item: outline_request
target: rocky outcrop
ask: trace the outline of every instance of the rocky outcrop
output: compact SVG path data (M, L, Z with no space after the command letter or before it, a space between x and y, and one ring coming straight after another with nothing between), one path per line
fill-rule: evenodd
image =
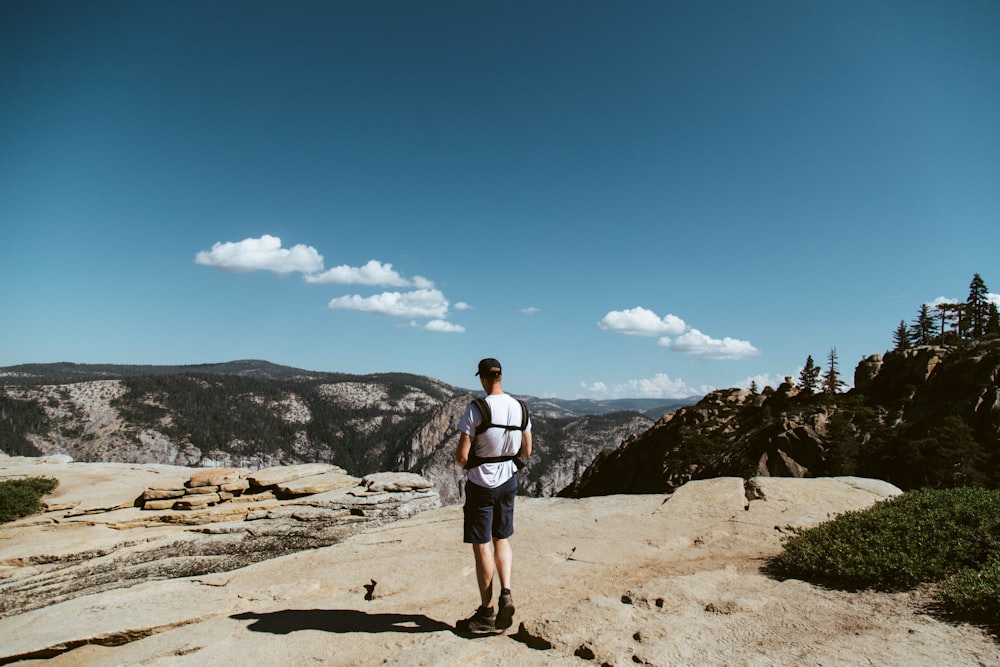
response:
M149 581L227 571L289 553L333 544L354 533L400 520L441 505L431 481L411 473L380 473L354 479L333 466L312 464L252 472L235 469L200 469L101 463L74 463L61 459L0 458L0 479L43 475L58 478L61 484L48 500L45 513L0 526L0 570L0 617L97 592L136 586ZM10 548L13 536L36 534L37 549L19 552ZM95 534L88 545L84 535ZM236 491L245 484L247 493ZM137 483L144 487L137 495Z
M356 485L357 479L348 475L342 468L325 464L302 464L293 466L267 468L255 471L232 468L210 468L197 471L181 486L155 486L145 490L137 502L144 510L198 510L225 504L233 511L233 506L239 506L247 512L263 503L267 504L280 498L293 498L327 492Z
M861 361L855 369L854 378L854 387L859 390L863 390L870 385L873 380L880 372L883 361L882 355L871 355Z
M856 387L845 394L807 394L787 381L775 389L767 387L758 396L739 389L720 390L656 423L651 429L624 442L619 448L602 452L574 483L560 493L575 497L606 494L670 492L689 480L731 475L801 477L855 473L888 480L903 488L977 483L1000 484L1000 461L994 453L1000 449L1000 340L967 342L961 347L922 347L872 356L862 361L855 372Z
M109 530L103 516L0 528L0 660L0 664L26 664L41 660L80 667L107 665L214 665L246 659L281 667L309 664L402 666L406 665L513 664L531 667L594 665L890 664L921 665L998 664L1000 651L985 631L934 619L918 594L848 593L767 577L759 566L781 549L782 530L812 526L840 512L861 509L899 492L887 484L855 478L721 478L688 483L669 495L610 496L584 499L522 498L518 500L514 568L515 623L507 633L471 638L454 631L454 620L467 616L479 601L471 553L461 541L461 508L449 505L357 531L321 548L309 548L308 531L281 532L280 526L322 528L324 521L308 522L318 506L300 506L272 519L273 534L262 536L224 522L200 527L165 525ZM156 482L173 483L190 479L195 471L181 467L17 462L16 472L61 476L56 500L79 507L116 504L114 498L133 497ZM426 480L377 475L351 489L372 501L380 494L419 493ZM135 507L116 511L118 515L144 513ZM16 471L3 457L2 475ZM115 579L143 582L122 587ZM75 590L78 576L87 590Z

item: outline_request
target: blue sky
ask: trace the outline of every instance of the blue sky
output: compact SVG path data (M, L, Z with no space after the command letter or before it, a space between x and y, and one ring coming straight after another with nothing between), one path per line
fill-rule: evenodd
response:
M849 380L857 361L891 347L894 328L936 298L965 300L974 272L1000 293L1000 3L992 1L532 2L4 1L0 16L0 365L39 362L189 364L255 358L321 371L417 373L472 388L477 359L492 355L503 361L508 392L561 397L681 397L725 387L775 384L799 371L809 354L822 365L833 347Z

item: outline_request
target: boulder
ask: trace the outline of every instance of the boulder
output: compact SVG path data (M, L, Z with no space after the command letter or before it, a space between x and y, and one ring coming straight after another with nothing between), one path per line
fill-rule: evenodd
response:
M207 468L196 471L192 474L186 486L191 487L220 486L237 482L245 477L248 473L246 469L233 468Z
M401 472L384 472L367 475L362 478L362 484L369 492L400 492L429 489L434 486L431 481L417 474Z
M291 496L306 495L328 492L336 489L357 486L358 479L348 475L340 469L316 475L307 476L285 482L279 482L275 486L278 493Z
M883 359L881 354L871 355L860 362L857 366L854 373L854 382L855 388L862 391L869 386L878 374L881 369Z
M220 490L223 491L238 494L249 489L250 485L249 480L242 478L232 482L220 484Z
M247 478L252 486L263 487L269 487L304 477L333 472L339 472L344 473L343 469L333 465L317 463L310 463L287 466L269 467L248 474Z
M163 489L149 488L144 491L142 495L143 500L147 501L151 501L182 497L187 493L187 489L181 488L171 488Z
M213 504L219 503L221 500L219 493L208 493L204 494L187 495L180 499L177 499L174 504L174 509L184 510L200 508Z

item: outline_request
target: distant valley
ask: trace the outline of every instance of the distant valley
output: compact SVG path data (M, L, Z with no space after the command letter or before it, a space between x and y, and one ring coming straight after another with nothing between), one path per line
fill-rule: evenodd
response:
M846 392L810 388L803 377L775 388L725 389L683 401L594 401L524 397L532 413L535 452L520 478L520 493L538 497L671 492L692 479L765 476L800 477L857 475L888 481L902 489L956 486L1000 486L1000 337L905 347L863 359L854 370L854 388ZM253 360L194 366L167 367L58 364L26 365L0 369L0 450L12 455L67 454L77 460L255 468L312 462L336 464L357 477L377 471L414 472L435 481L444 504L461 501L462 472L453 463L458 420L474 393L427 377L400 373L357 375L312 372Z
M28 364L0 368L0 450L12 455L70 454L75 460L250 467L310 462L334 463L356 476L378 471L414 471L437 482L444 502L458 501L461 473L451 460L457 441L457 420L474 393L427 377L401 373L358 375L307 371L258 360L243 360L223 363L181 366L104 365L66 363ZM657 418L698 400L623 399L619 400L572 400L519 396L527 401L533 420L535 455L521 476L522 493L539 496L554 495L577 480L597 454L649 429Z

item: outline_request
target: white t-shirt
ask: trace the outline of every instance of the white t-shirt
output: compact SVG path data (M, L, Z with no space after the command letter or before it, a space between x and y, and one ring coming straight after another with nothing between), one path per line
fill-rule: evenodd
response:
M476 427L483 421L478 409L471 402L458 423L458 430L474 438L470 457L473 452L481 457L516 456L521 449L522 432L530 432L531 428L530 418L524 431L499 428L491 428L476 437ZM494 463L486 463L467 471L467 480L486 488L496 488L508 481L516 472L516 466L512 460ZM492 414L492 423L502 425L511 425L520 426L522 419L520 402L508 395L503 393L485 396Z

